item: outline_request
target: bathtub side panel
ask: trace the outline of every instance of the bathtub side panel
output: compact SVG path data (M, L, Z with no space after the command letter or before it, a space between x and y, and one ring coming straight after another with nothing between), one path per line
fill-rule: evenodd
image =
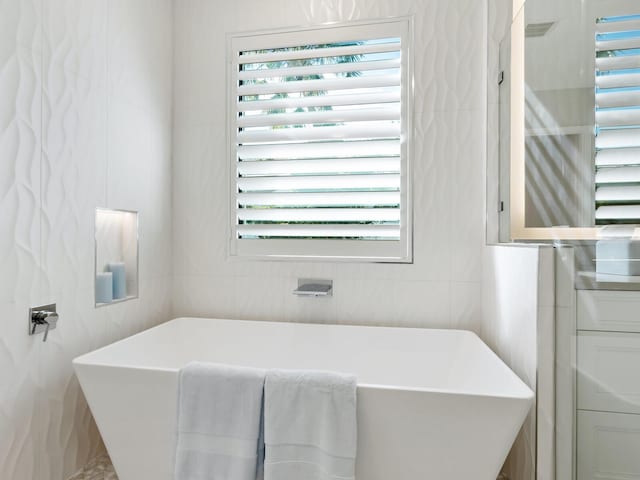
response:
M173 479L173 467L177 409L177 373L157 370L149 370L74 364L81 385L113 463L119 480L138 480L142 479L169 480Z
M358 392L358 453L356 474L357 480L414 480L418 479L477 480L495 480L520 427L531 405L532 399L513 399L361 388Z

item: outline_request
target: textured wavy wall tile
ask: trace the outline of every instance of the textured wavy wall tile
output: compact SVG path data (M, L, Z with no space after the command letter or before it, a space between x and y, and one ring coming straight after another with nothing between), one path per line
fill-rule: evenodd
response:
M456 141L452 138L449 144L447 153L451 166L453 182L450 195L451 229L452 248L457 253L452 257L451 268L451 278L457 281L480 282L482 275L482 259L476 247L484 244L485 236L484 213L485 209L483 200L486 184L484 167L485 151L482 147L485 143L486 131L484 126L486 122L486 110L472 110L470 111L452 112L445 114L453 118L446 123L452 127L452 136L464 139L464 141Z
M2 313L2 331L0 335L0 377L4 386L0 391L0 478L6 479L39 480L37 439L41 431L39 421L39 384L38 357L41 346L26 335L26 314L30 298L18 298L14 303L0 305Z
M45 293L57 302L63 319L42 353L40 367L44 381L42 414L47 420L39 449L49 452L42 464L43 478L54 480L68 477L104 448L71 367L71 361L75 356L137 332L167 319L171 308L166 300L171 282L166 269L154 268L155 262L147 262L146 258L170 257L171 235L157 236L155 232L170 232L169 177L170 170L169 141L159 141L158 136L169 136L169 95L148 100L149 92L170 92L170 34L169 1L136 2L65 0L62 8L46 8L45 37L45 125L43 167L43 257L48 280ZM106 206L141 210L141 265L140 300L97 310L93 307L94 208ZM108 82L123 71L136 72L145 62L153 67L121 89Z
M47 280L42 291L43 297L56 302L63 320L43 350L40 361L43 382L42 403L43 431L39 438L39 450L47 453L41 458L42 478L66 478L100 450L101 442L72 371L71 360L90 346L101 343L95 335L100 332L100 326L91 326L93 271L93 214L95 206L104 204L106 175L106 22L106 1L76 1L46 3L44 11L43 88L44 120L42 169L43 225L42 258Z
M119 165L108 153L107 90L108 48L114 49L106 29L109 0L0 0L0 273L0 308L4 319L0 337L0 377L9 387L0 391L0 478L15 480L64 480L104 448L70 364L73 357L167 319L170 311L170 269L163 266L150 268L141 283L141 300L112 311L93 307L93 208L107 203L108 159ZM142 189L132 182L133 198L147 198L141 204L150 212L142 236L147 232L151 256L171 257L170 165L171 34L170 0L147 2L119 2L120 13L134 12L129 29L145 39L137 43L131 37L132 48L143 46L137 57L130 57L133 70L140 58L152 59L153 69L129 92L143 98L150 91L155 91L159 101L150 106L141 120L144 128L153 133L138 157L128 157L132 165L120 167L117 182L136 171L148 173ZM56 300L61 317L58 329L51 333L48 343L26 335L26 316L29 306ZM122 115L117 120L131 130L141 127ZM126 138L116 151L126 151ZM128 68L120 62L118 69Z
M39 256L40 226L39 222L40 134L41 117L39 108L41 99L39 86L40 74L40 64L32 59L17 43L16 39L5 40L14 46L12 54L6 51L0 59L0 270L4 273L0 278L0 302L15 301L19 292L33 292L37 287L36 275Z
M14 50L13 46L16 44L28 51L40 52L42 47L41 30L42 0L0 0L0 11L2 14L0 17L0 53L4 50L10 52Z
M106 81L105 71L106 65L105 61L107 14L107 8L108 0L50 0L44 2L44 23L43 27L44 37L44 53L50 63L56 64L68 71L85 78L92 78L102 83Z
M428 2L423 8L417 8L414 15L415 53L415 103L418 110L434 110L438 111L451 110L479 109L484 108L485 96L485 58L483 37L485 26L485 11L484 2L471 0L458 0L454 2Z
M38 480L39 475L37 458L36 439L39 431L37 398L39 380L37 358L39 345L31 341L26 334L25 315L31 302L37 293L40 280L39 258L40 224L39 210L40 200L39 186L40 140L40 76L38 55L30 49L39 39L37 24L39 16L38 2L9 0L0 2L0 308L2 314L2 328L0 332L0 374L3 384L0 394L0 478Z

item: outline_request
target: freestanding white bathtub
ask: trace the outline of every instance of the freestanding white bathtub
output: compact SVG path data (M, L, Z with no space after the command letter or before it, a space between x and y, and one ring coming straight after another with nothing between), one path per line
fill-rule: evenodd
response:
M533 402L533 393L474 333L461 331L319 325L188 318L180 318L75 359L74 366L120 480L172 480L177 404L178 369L193 360L266 368L316 369L354 373L357 377L358 443L356 480L494 480Z

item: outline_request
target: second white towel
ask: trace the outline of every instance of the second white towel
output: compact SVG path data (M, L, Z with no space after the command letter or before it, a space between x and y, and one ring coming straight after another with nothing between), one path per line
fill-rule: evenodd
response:
M325 372L272 370L267 373L265 384L264 424L266 453L264 465L264 480L353 480L355 476L355 464L357 444L356 395L356 380L354 376Z

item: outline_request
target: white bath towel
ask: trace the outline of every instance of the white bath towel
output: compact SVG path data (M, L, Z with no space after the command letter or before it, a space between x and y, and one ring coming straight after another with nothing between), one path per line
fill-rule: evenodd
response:
M357 440L356 397L356 380L354 376L323 372L273 370L268 372L265 383L265 448L264 480L354 480L355 467Z
M179 372L179 386L178 424L174 480L255 480L258 473L259 442L265 372L260 370L194 362L189 364Z

